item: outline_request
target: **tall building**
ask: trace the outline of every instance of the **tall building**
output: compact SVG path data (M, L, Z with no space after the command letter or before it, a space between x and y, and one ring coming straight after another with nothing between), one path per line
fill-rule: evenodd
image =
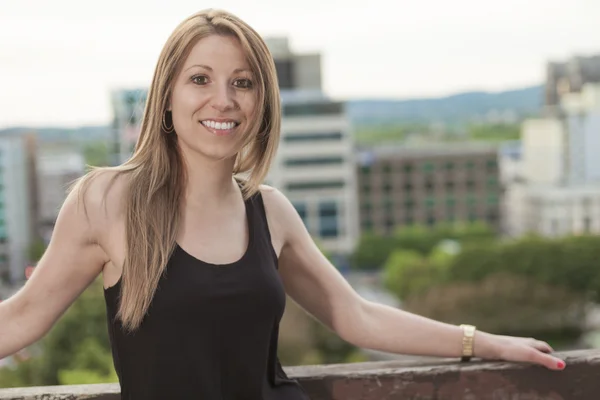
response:
M567 161L566 155L567 145L567 136L563 121L558 118L530 119L523 122L521 129L521 136L523 156L522 163L522 176L525 181L530 183L555 185L563 183L566 179Z
M484 221L495 227L499 227L500 219L500 204L501 188L499 182L498 153L495 146L471 143L455 145L389 146L374 147L359 152L358 176L361 229L382 234L391 234L396 227L416 224L432 226L441 222L451 222Z
M331 100L322 92L320 54L296 54L290 50L287 38L267 38L266 41L273 55L277 70L282 101L282 125L280 146L267 180L271 184L278 188L291 200L311 234L323 249L335 255L346 255L353 251L359 237L358 212L356 189L355 163L350 122L343 103Z
M29 261L28 254L34 235L37 211L36 197L35 152L35 136L31 134L0 135L0 276L3 281L14 284L24 280L24 271Z
M600 84L588 82L580 86L579 91L569 91L559 94L557 107L550 117L524 121L522 128L522 180L509 185L506 192L507 231L510 235L517 236L531 232L552 236L583 233L600 233L600 160L597 156L600 152ZM589 70L587 77L594 76ZM597 70L600 74L600 63Z
M281 142L278 152L268 177L268 182L282 191L291 201L302 218L308 230L324 249L337 254L347 254L353 250L359 235L358 227L353 147L349 122L342 103L324 101L315 101L284 105Z
M114 165L120 164L129 158L132 154L139 135L147 97L147 89L143 88L137 88L133 89L122 89L111 91L111 102L113 113L112 127L115 135L115 148L112 152L115 156Z
M319 93L322 91L321 64L321 57L320 53L310 53L300 54L292 52L289 45L289 41L287 37L267 37L265 41L270 50L275 62L279 83L279 87L282 92L289 91L311 91Z
M38 149L37 165L36 166L37 174L38 212L37 231L44 242L48 243L50 239L58 214L66 198L67 190L71 184L85 173L85 163L84 156L76 149L72 147L57 147L45 146Z
M546 67L545 102L549 106L559 106L564 95L569 93L580 92L584 85L588 83L600 83L600 55L585 57L575 57L563 62L549 62Z

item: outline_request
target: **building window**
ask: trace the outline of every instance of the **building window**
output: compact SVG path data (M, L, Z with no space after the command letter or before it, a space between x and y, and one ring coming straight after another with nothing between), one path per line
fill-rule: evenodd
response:
M432 226L434 226L436 222L436 219L434 215L430 214L427 217L427 225Z
M403 168L405 173L407 174L411 174L413 172L414 168L412 164L405 164Z
M338 207L336 202L329 201L325 202L319 202L319 236L325 238L338 237Z
M433 192L434 188L434 184L433 180L429 179L426 179L425 184L425 190L429 193Z
M466 166L467 170L473 170L475 167L475 162L471 160L470 160L466 162Z
M392 192L392 184L389 182L385 182L383 185L383 189L384 193L389 194Z
M425 206L429 209L433 208L434 207L436 202L435 201L435 197L431 196L429 196L425 201Z
M431 162L425 162L423 165L423 172L427 173L431 173L434 172L434 164Z
M393 233L394 228L395 226L395 222L391 216L387 216L385 222L385 226L387 233Z
M300 166L313 166L336 165L341 165L344 161L344 157L316 157L312 158L305 158L287 159L284 161L284 165L293 167Z
M309 133L299 134L301 133L285 134L283 136L283 142L305 142L338 141L343 138L343 134L340 132L323 132L321 133Z
M301 182L289 183L286 187L288 191L314 190L327 189L340 189L345 186L345 182L341 180L335 180L331 181L309 182Z
M385 196L384 199L383 203L384 209L386 213L391 214L393 213L394 206L393 199L390 197L392 196Z
M344 110L343 102L324 102L322 103L292 103L283 105L283 116L306 116L321 115L342 114Z
M362 228L363 230L368 232L372 231L373 227L373 222L371 219L367 219L362 221Z
M486 164L488 171L495 171L497 168L497 161L495 160L488 160Z
M487 179L487 184L488 188L495 188L497 185L498 181L496 177L492 176Z
M275 64L278 81L280 89L292 89L296 86L293 79L294 73L294 64L292 60L275 60Z
M453 162L446 162L444 168L445 166L446 171L450 172L454 171L455 166Z
M452 196L448 196L446 199L446 206L449 208L454 208L454 207L456 204L456 199Z

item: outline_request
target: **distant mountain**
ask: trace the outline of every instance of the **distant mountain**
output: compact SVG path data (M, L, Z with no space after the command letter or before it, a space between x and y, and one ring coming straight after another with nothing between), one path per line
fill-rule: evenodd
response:
M462 93L440 98L432 98L397 100L379 100L375 99L357 100L351 100L347 102L347 110L353 123L358 125L410 123L431 123L438 122L446 124L461 124L475 120L499 118L512 118L519 119L525 116L538 114L543 104L543 86L539 85L521 89L494 93L482 92L472 92Z

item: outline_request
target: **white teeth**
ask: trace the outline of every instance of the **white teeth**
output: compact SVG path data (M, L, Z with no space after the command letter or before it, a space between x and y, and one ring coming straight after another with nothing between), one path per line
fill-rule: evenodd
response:
M227 130L232 129L236 126L235 122L217 122L210 120L206 120L208 121L202 121L202 124L206 126L214 129Z

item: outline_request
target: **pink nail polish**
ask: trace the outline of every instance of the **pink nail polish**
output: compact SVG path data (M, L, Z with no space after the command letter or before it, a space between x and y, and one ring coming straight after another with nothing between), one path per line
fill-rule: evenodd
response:
M560 369L564 369L565 367L565 363L561 361L560 360L557 364L557 367Z

